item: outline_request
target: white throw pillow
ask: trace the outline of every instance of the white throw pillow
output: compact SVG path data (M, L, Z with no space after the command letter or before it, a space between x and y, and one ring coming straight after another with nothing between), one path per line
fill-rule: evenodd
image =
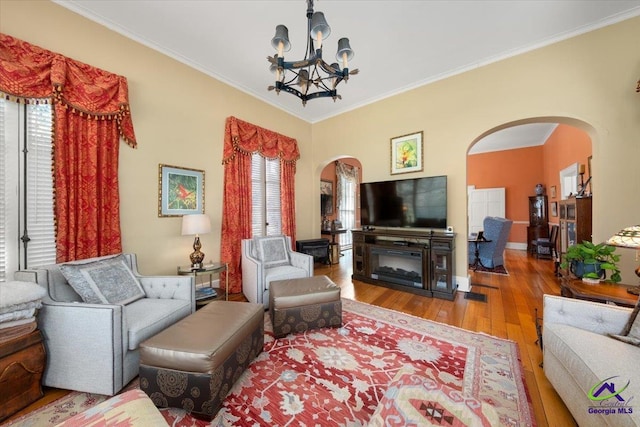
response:
M127 304L146 296L138 280L128 266L123 255L119 255L112 258L81 264L64 264L60 266L60 270L72 287L86 303L105 304Z
M261 237L256 239L255 243L257 250L258 258L265 266L267 268L285 265L290 265L286 243L286 238L282 236L275 236L273 237Z

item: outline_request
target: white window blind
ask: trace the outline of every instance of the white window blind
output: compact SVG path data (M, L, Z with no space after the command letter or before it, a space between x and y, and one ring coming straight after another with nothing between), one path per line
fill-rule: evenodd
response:
M338 181L342 187L340 190L342 196L338 208L338 217L342 223L342 227L350 230L355 228L356 206L356 181L353 179L348 177L344 177ZM350 232L339 235L339 242L342 249L349 249L352 245L352 237Z
M252 156L252 167L251 171L252 187L252 236L257 236L278 235L282 233L281 221L280 196L280 163L278 159L266 159L255 152Z
M0 170L2 175L0 185L0 281L12 280L14 270L36 267L55 262L56 251L55 244L53 208L52 161L52 118L50 105L44 104L27 106L0 99ZM28 240L26 247L23 240Z
M50 105L27 105L27 181L26 186L27 190L26 229L29 239L26 255L28 268L44 265L55 262L56 256L53 204L52 151L52 125Z

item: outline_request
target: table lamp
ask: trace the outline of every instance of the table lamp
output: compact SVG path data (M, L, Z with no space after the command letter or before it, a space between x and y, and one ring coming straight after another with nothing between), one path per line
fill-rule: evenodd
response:
M195 235L193 246L194 251L190 255L191 265L192 269L201 269L205 255L204 253L200 251L202 244L201 246L199 235L211 232L211 225L209 216L205 214L191 214L182 216L182 235Z
M608 245L616 246L619 247L636 249L636 262L639 258L638 254L640 250L640 225L636 225L634 226L630 226L623 229L610 238L607 242ZM640 295L640 285L629 289L628 292L634 295ZM640 278L640 265L635 270L635 274Z

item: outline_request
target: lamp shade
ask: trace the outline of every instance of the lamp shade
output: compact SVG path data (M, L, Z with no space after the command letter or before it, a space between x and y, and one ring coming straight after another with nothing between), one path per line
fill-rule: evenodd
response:
M288 35L288 28L283 25L276 25L276 32L271 42L272 45L277 51L281 42L282 44L283 51L289 51L291 48L291 46Z
M343 61L343 55L346 54L346 59L350 61L354 57L354 53L350 46L349 38L341 38L338 42L338 50L335 58L339 61Z
M211 231L211 225L209 216L205 214L192 214L188 215L184 215L182 218L182 235L196 235L210 233Z
M607 244L614 246L621 247L639 249L640 247L640 225L636 225L627 227L617 233L608 240Z
M316 12L312 14L311 24L310 37L316 41L320 38L325 39L330 35L331 29L326 20L322 12Z

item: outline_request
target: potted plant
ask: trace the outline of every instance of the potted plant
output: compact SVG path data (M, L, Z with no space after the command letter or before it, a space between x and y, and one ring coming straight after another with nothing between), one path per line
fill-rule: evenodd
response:
M606 282L617 283L621 281L620 269L617 265L620 259L620 255L614 253L616 248L605 243L595 244L588 241L581 242L583 243L575 244L567 248L567 252L563 255L563 261L560 266L565 269L568 267L575 276L587 281L599 282L603 278ZM606 274L608 270L611 276L606 280Z

